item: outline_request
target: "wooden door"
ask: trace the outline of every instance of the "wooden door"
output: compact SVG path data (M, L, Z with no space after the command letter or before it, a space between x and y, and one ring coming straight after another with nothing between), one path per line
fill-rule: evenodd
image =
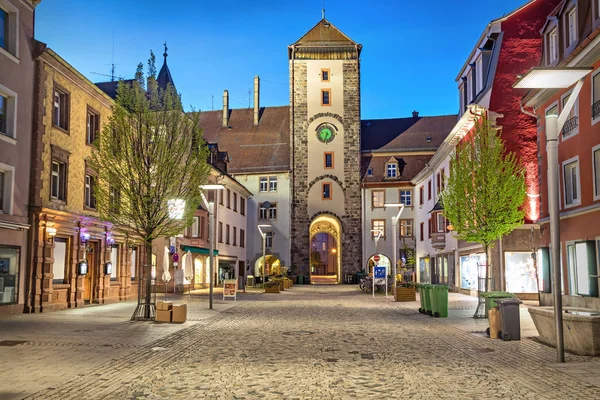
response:
M86 302L92 302L94 297L94 283L96 280L96 255L96 246L92 243L88 243L88 249L89 249L86 253L86 259L88 266L88 272L84 279L84 285L83 300Z

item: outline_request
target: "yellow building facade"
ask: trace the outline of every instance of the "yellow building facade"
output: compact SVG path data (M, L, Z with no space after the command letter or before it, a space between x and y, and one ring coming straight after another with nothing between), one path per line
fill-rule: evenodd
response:
M97 183L97 173L89 167L88 162L104 125L108 123L114 100L78 72L57 54L38 42L39 55L36 60L35 73L32 170L32 181L30 197L32 226L30 236L28 295L25 311L34 312L79 307L87 303L103 303L126 300L137 295L137 280L142 260L141 248L130 238L99 219L94 198L94 187Z

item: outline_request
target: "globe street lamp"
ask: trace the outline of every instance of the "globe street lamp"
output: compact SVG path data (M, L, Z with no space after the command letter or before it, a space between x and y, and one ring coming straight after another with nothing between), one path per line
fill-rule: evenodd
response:
M546 136L548 196L548 204L550 223L550 234L552 258L553 288L555 322L558 363L565 362L564 353L564 344L563 327L560 262L560 224L559 205L560 199L558 162L558 147L559 133L562 129L575 103L587 76L594 69L590 67L564 68L546 67L533 67L527 73L519 78L513 87L519 89L565 89L576 84L567 102L559 115L546 115Z
M397 207L399 208L398 212L396 216L392 216L393 238L393 294L395 295L397 290L396 285L397 263L397 249L396 245L397 239L397 225L400 217L404 209L405 205L401 203L386 203L383 207Z
M209 272L210 276L209 283L209 309L213 309L213 289L214 285L213 280L214 276L214 264L215 260L214 255L214 210L215 202L213 201L209 202L204 194L205 193L201 193L202 200L209 214ZM225 187L221 184L208 184L206 185L201 185L200 188L204 190L215 190L215 196L219 190L223 190Z

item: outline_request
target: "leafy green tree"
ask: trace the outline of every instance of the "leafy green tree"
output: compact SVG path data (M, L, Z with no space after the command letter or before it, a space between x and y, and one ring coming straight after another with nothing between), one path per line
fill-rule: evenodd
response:
M523 205L526 197L524 171L515 154L507 151L497 129L485 115L476 124L473 136L467 138L457 146L456 151L451 157L449 177L445 178L446 188L440 195L445 217L450 221L459 239L482 244L486 257L486 292L490 275L489 260L489 249L493 242L501 238L523 223L524 219Z
M162 91L154 82L149 82L147 90L143 86L143 77L138 68L137 79L130 83L120 81L114 107L90 160L91 167L98 173L99 180L95 188L95 193L99 217L114 224L114 228L141 239L145 245L146 262L143 269L143 276L145 284L145 297L140 299L134 318L151 319L151 267L152 241L157 238L177 235L186 227L191 225L194 213L201 201L201 185L205 182L210 168L207 162L208 150L199 127L198 113L184 113L179 96L171 85ZM177 204L186 204L181 209L184 215L179 219L173 218L174 199L180 200Z

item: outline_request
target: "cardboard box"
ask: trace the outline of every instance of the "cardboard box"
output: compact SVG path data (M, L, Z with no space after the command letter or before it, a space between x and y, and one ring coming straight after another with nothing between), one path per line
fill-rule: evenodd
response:
M157 301L156 304L156 310L161 310L165 311L170 310L172 309L173 303L172 301Z
M187 318L187 304L177 304L173 306L172 313L172 322L177 323L182 323L186 322Z
M158 322L168 323L171 322L172 312L171 310L156 310L156 316L155 321Z

